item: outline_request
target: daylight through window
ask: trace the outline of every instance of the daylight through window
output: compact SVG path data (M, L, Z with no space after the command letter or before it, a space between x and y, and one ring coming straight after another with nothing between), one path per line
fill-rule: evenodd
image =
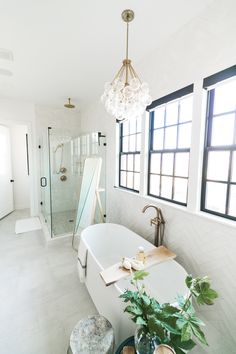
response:
M140 188L140 162L141 140L141 117L139 118L130 120L120 124L120 147L119 162L120 166L119 171L119 186L134 191L139 192Z
M152 196L171 201L177 203L187 205L188 181L189 160L191 140L192 116L192 94L188 94L177 99L169 101L163 104L158 105L150 113L150 137L149 160L148 189L148 194ZM181 97L181 90L176 93Z
M207 123L204 156L202 190L202 210L215 214L236 220L236 79L220 83L220 84L214 88L208 91L208 100Z

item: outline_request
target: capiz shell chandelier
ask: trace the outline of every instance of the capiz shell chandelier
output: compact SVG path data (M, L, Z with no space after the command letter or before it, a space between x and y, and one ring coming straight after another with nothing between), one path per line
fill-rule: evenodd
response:
M126 59L123 60L123 64L118 72L112 82L107 82L105 85L105 91L101 98L102 102L103 102L108 113L115 117L118 120L132 119L133 118L140 117L144 112L146 108L152 101L149 92L149 88L147 83L142 83L134 69L128 56L129 42L129 24L134 18L134 12L131 10L124 10L121 15L124 22L126 22L127 27L126 34Z

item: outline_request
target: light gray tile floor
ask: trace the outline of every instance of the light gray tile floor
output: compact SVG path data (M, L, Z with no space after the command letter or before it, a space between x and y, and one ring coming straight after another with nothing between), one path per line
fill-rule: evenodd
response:
M69 211L57 212L53 212L52 215L52 227L53 235L56 236L62 235L65 234L72 234L74 227L74 221L76 217L76 210L67 210Z
M76 254L71 247L71 240L66 238L59 241L46 244L41 230L16 235L14 231L15 227L15 220L29 216L28 211L16 211L0 221L0 354L66 354L69 341L70 334L75 324L82 318L97 312L89 295L84 285L79 282L76 265Z

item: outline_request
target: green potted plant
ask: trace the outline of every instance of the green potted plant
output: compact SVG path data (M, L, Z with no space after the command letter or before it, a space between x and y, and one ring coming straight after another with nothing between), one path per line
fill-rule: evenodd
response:
M205 325L196 315L195 309L191 303L194 298L199 305L213 305L214 301L218 296L217 292L211 288L210 281L207 276L194 278L190 275L187 276L185 281L189 291L187 298L177 295L177 306L167 303L161 304L155 299L149 296L146 291L144 285L140 283L149 273L141 270L134 273L130 284L135 285L135 290L127 290L120 296L127 305L124 310L131 315L131 319L138 325L135 335L135 343L137 354L153 354L155 347L159 344L166 344L175 350L176 354L184 354L194 348L196 344L195 339L208 346L204 333L201 328Z

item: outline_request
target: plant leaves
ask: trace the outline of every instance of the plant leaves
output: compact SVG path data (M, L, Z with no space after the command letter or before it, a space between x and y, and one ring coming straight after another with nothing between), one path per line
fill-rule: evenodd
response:
M180 348L185 350L189 350L193 349L196 345L196 343L191 339L187 341L185 341L180 343L179 346Z
M135 281L139 280L143 280L145 277L149 275L149 273L142 270L138 271L136 271L133 276L133 278Z
M185 350L189 350L193 349L196 345L196 344L191 338L189 341L185 341L183 342L182 343L181 338L180 336L172 335L171 336L171 342L169 342L173 344L176 346Z
M147 306L149 306L151 302L150 297L146 295L146 294L145 292L142 296L143 303Z
M164 341L165 337L165 332L160 322L154 317L156 316L150 316L148 320L148 321L147 325L150 332L150 333L154 333L158 336L161 341Z
M180 332L178 328L173 327L167 323L162 321L161 323L164 328L171 333L179 335L177 334L180 334Z
M205 304L209 305L213 305L214 303L214 301L212 301L218 297L218 296L217 292L215 290L211 289L207 289L207 290L202 291L198 297L197 298L197 303L201 305Z
M172 343L170 343L170 347L171 345L174 349L176 354L186 354L186 352L182 350L177 346L176 346Z
M199 326L205 326L204 322L200 319L195 316L191 316L189 319L190 322Z
M210 280L207 276L203 277L192 278L192 276L187 276L186 279L186 284L190 290L191 294L196 298L198 304L201 305L205 304L210 305L214 303L213 299L214 301L218 296L217 292L210 287Z
M208 344L205 337L204 333L202 331L199 326L195 325L192 322L191 326L193 334L197 337L200 342L208 346Z
M166 316L172 315L180 311L179 310L177 307L172 306L169 304L163 304L161 307L163 311L163 314Z
M181 335L181 341L183 342L185 341L189 341L191 338L192 334L192 330L191 326L189 322L186 322L182 328Z
M141 326L145 327L147 331L156 335L162 343L168 344L174 348L177 354L184 354L186 350L190 350L195 346L195 342L191 339L194 335L202 344L208 345L204 334L200 327L205 324L195 315L195 310L192 304L191 296L194 296L199 304L213 304L213 302L218 296L217 292L211 288L209 277L201 277L193 278L190 274L186 279L186 284L189 289L189 296L186 298L180 295L177 298L179 307L175 307L168 303L159 304L157 300L151 297L146 293L144 284L138 285L137 281L142 280L149 274L143 271L136 271L133 276L133 283L137 290L133 291L127 289L120 297L124 302L129 304L124 311L130 313L132 321Z
M188 275L185 280L185 282L188 288L189 288L189 290L192 285L193 279L192 275Z
M139 307L134 304L132 305L130 305L126 307L124 311L129 313L133 315L142 315L143 311Z
M186 323L186 320L181 314L181 316L176 322L176 324L181 331L183 327Z
M147 323L142 317L138 316L135 320L136 324L141 325L145 325L146 327Z

